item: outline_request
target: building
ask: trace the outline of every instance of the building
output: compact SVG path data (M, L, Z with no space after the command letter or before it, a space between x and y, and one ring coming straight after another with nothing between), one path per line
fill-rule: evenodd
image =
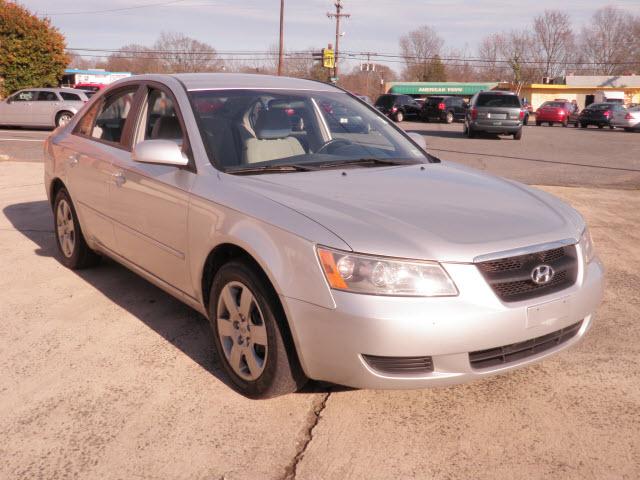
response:
M92 84L98 84L107 85L116 81L117 80L128 77L132 75L130 72L111 72L100 69L85 70L75 69L66 69L62 81L62 86L69 86L73 87L79 83Z
M527 99L536 110L543 102L557 99L576 100L581 110L594 102L599 92L624 92L625 104L640 103L640 75L612 76L576 76L570 75L565 77L563 84L535 84L525 85L521 91L521 96Z
M385 86L385 93L389 93L406 94L415 97L420 97L432 95L446 95L470 97L481 91L491 90L497 87L499 83L472 83L450 82L388 82Z

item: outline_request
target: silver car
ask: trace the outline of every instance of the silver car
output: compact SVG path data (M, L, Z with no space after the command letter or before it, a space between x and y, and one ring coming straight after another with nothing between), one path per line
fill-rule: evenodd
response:
M250 397L268 397L297 390L308 378L363 388L416 388L465 382L530 364L577 343L590 328L603 293L603 269L582 216L560 200L541 191L430 156L421 137L408 135L371 107L346 92L324 83L280 77L227 74L185 74L130 77L97 94L67 126L54 132L45 143L45 186L54 214L55 235L62 263L74 269L96 265L102 256L111 257L209 318L220 362L239 391Z
M71 119L83 106L89 100L84 91L78 89L64 88L33 88L18 91L0 103L0 125L7 126L46 127L58 127L67 124Z
M525 121L525 111L517 94L509 91L484 91L476 94L472 97L467 108L463 132L468 138L472 138L479 133L485 133L507 135L512 135L515 140L520 140L522 136L522 128Z

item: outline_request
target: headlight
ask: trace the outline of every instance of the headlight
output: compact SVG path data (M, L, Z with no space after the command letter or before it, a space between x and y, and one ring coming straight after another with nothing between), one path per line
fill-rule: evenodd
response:
M581 248L585 263L585 264L589 264L593 260L595 256L595 250L594 243L592 239L591 234L586 226L581 236L580 243Z
M356 293L399 296L419 296L423 297L442 296L456 296L458 292L455 285L441 265L435 262L426 262L407 260L401 260L357 254L318 247L317 251L323 271L331 288Z

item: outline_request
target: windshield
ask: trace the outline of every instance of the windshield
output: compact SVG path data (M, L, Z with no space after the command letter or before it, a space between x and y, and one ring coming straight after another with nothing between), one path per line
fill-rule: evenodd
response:
M273 166L318 166L357 160L366 160L370 166L387 164L391 161L402 163L419 163L432 160L388 122L390 121L343 92L229 90L210 90L189 92L202 136L214 165L225 171L235 171Z
M611 107L612 106L604 103L600 103L602 104L593 104L588 107L589 110L609 110Z

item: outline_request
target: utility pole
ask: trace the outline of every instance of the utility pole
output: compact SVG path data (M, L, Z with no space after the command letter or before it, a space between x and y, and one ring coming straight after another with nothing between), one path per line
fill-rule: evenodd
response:
M340 22L341 17L349 18L350 14L341 13L343 8L342 4L342 0L336 0L335 4L336 10L336 14L329 12L327 14L327 18L336 18L336 28L335 51L335 59L334 76L337 82L338 75L339 53Z
M377 55L377 53L373 52L363 52L363 55L366 55L367 59L366 78L366 95L371 96L369 90L369 83L370 71L374 71L374 67L371 63L370 59L372 55Z
M280 5L280 20L279 43L279 51L278 64L277 75L280 76L282 75L283 59L283 47L284 39L283 41L284 31L284 0L281 0Z

